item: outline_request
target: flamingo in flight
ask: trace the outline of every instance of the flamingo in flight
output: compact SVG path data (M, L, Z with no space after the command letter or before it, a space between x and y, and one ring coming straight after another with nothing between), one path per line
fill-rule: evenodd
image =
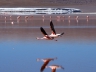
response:
M56 72L56 69L63 69L64 71L64 68L62 66L58 65L52 65L50 66L46 66L47 69L48 67L52 69L52 72Z
M42 33L42 34L45 36L41 38L37 37L36 39L40 40L41 39L49 40L53 40L54 38L55 37L50 37L42 27L40 27L40 29Z
M64 33L65 32L58 34L56 34L56 32L54 28L53 22L51 20L50 25L51 31L51 35L48 36L53 37L55 38L63 35Z
M51 35L48 35L44 29L42 28L44 27L40 27L41 32L43 33L44 37L41 38L37 37L36 39L40 40L41 39L52 40L57 37L61 36L65 33L64 32L59 34L56 34L56 32L54 28L53 22L51 20L50 25L50 27L52 32ZM57 41L56 39L55 41Z
M37 59L37 61L41 61L40 60L44 62L44 63L41 67L40 71L43 72L46 67L49 63L51 61L55 61L53 60L57 59L57 57L55 58L49 58L41 59Z

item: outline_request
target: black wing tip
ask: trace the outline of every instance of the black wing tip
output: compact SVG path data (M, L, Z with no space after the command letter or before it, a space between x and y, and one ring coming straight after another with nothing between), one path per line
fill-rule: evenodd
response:
M50 25L53 24L52 20L51 22L50 20Z
M42 72L42 66L40 70Z
M44 29L42 28L44 27L40 27L41 32L45 35L48 35Z
M51 24L54 22L50 21L50 25Z
M43 31L44 31L44 28L42 27L39 28Z
M64 35L64 31L63 33L60 34L63 35Z
M53 20L49 21L52 22L52 21Z
M40 27L41 30L43 27Z
M43 70L40 70L40 72L43 72Z

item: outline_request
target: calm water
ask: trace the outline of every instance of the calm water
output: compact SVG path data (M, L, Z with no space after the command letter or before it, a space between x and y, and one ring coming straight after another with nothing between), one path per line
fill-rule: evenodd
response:
M39 29L41 26L44 27L44 28L48 34L52 33L50 31L49 21L50 22L49 16L46 16L45 20L44 18L43 20L41 16L34 16L33 18L26 20L24 20L24 15L20 20L16 20L16 16L12 16L12 19L7 18L7 20L4 20L4 16L1 16L0 21L0 72L39 72L40 70L40 66L44 63L42 62L36 62L36 59L39 58L51 58L57 57L58 59L49 63L49 65L56 64L61 65L65 68L64 70L60 69L57 70L57 72L96 72L96 20L94 19L87 20L85 19L81 19L77 20L73 19L69 20L64 18L58 19L54 16L52 19L53 22L57 33L64 32L65 34L61 37L57 38L58 41L53 41L55 40L50 41L46 40L36 40L36 37L41 37L43 36ZM51 72L51 69L49 68L47 69L45 69L44 72ZM11 23L12 21L13 23L13 24Z

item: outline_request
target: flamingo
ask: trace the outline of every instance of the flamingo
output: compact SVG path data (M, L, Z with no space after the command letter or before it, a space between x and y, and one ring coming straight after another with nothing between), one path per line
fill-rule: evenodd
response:
M25 19L28 19L28 16L25 16Z
M65 33L64 32L59 34L56 34L56 32L54 28L53 22L51 20L50 25L50 27L52 32L51 35L48 35L42 27L40 27L41 32L43 33L44 37L41 38L37 37L36 39L40 40L41 39L52 40L57 37L61 36ZM56 39L55 41L57 41Z
M40 40L41 39L49 40L53 40L55 38L53 37L49 37L49 36L41 26L40 28L40 29L43 34L45 36L41 38L37 37L36 39Z
M52 17L53 16L50 16L50 20Z
M59 19L62 17L58 16L56 17Z
M37 61L41 61L40 60L44 62L44 63L41 67L40 71L43 72L46 67L49 63L51 61L55 61L53 60L57 59L57 57L55 58L51 58L39 59L38 57Z
M76 16L76 21L79 17L80 16Z
M64 68L62 66L58 65L52 65L50 66L46 66L47 69L48 67L52 69L52 72L56 72L56 69L63 69L64 71Z
M13 20L11 23L12 24L14 24Z
M12 16L10 16L10 20L12 20Z
M64 32L59 34L56 34L56 32L54 28L53 22L51 20L50 25L50 27L52 32L50 36L49 34L50 37L55 37L53 38L61 36L65 33Z
M69 20L71 17L72 16L68 16Z
M5 17L5 21L7 18L8 17Z
M21 17L22 16L18 16L17 19L19 20Z

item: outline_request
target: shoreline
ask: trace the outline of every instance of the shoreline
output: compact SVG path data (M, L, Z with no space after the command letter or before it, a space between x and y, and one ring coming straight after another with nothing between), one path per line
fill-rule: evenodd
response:
M72 5L60 6L1 6L0 8L20 8L18 7L25 8L32 8L36 7L41 8L39 7L43 8L47 7L48 9L48 7L52 8L56 7L57 8L75 8L79 9L84 12L96 12L96 8L95 10L96 6L96 5L92 5L88 4L90 5Z

